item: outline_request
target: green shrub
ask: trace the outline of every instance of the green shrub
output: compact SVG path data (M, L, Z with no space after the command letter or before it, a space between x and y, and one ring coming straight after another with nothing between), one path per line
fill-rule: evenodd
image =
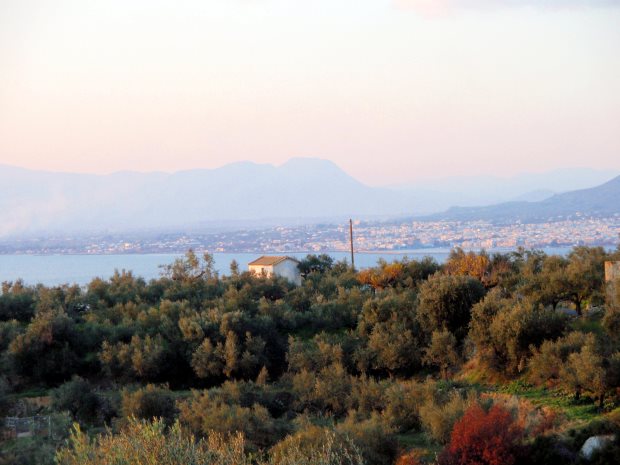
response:
M75 376L70 380L51 392L51 404L53 409L57 411L67 411L72 415L73 419L82 423L92 424L97 422L99 410L102 404L102 400L97 394L89 382L79 377Z
M126 418L134 417L139 419L150 420L157 418L161 419L167 424L172 424L175 418L177 411L175 405L175 401L171 392L168 389L148 384L145 388L142 388L134 391L122 390L121 407L122 415Z

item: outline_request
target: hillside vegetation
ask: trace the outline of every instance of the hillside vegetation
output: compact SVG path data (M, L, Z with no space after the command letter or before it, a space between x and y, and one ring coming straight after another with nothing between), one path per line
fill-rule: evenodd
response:
M45 417L45 427L26 437L14 437L6 430L1 444L0 464L185 464L258 465L349 464L354 465L475 464L603 464L620 462L620 283L604 283L604 260L620 260L620 249L610 254L601 248L576 247L566 258L524 249L504 254L453 252L444 266L431 259L384 262L359 272L326 256L309 256L299 265L305 278L299 288L285 281L242 273L234 261L227 276L217 276L210 256L191 253L164 268L161 278L147 282L127 271L116 272L109 280L95 279L86 286L25 286L21 281L3 283L0 299L0 416ZM611 435L606 445L587 460L578 453L587 438L594 435Z

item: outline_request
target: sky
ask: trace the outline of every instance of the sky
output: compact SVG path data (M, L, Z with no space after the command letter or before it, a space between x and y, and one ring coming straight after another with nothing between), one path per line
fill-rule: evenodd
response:
M482 174L506 175L572 167L620 170L620 0L174 0L0 0L0 163L45 170L102 173L124 170L163 171L216 167L241 160L279 164L295 156L330 159L356 178L370 185L389 185L436 177Z

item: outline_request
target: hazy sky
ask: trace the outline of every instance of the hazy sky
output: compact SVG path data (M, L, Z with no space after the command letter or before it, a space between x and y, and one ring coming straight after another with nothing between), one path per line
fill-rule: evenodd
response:
M0 0L0 163L43 169L103 173L119 170L162 171L219 166L239 159L278 164L296 155L330 159L361 180L374 185L404 182L426 177L479 173L505 174L565 167L620 168L620 0L185 0L169 1L147 0Z

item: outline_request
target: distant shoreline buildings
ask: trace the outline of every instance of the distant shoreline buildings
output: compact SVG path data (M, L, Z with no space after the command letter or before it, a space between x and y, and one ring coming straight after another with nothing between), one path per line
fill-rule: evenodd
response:
M342 224L333 224L282 226L252 230L194 233L181 232L175 233L66 235L54 237L23 238L0 241L0 254L124 254L181 253L191 248L217 253L271 253L281 255L297 252L343 252L349 250L348 224ZM620 230L620 217L590 218L542 223L520 223L499 225L482 221L407 221L403 220L358 222L355 227L355 247L358 252L395 252L420 249L448 249L459 247L470 250L485 249L497 249L567 247L578 245L616 247Z

